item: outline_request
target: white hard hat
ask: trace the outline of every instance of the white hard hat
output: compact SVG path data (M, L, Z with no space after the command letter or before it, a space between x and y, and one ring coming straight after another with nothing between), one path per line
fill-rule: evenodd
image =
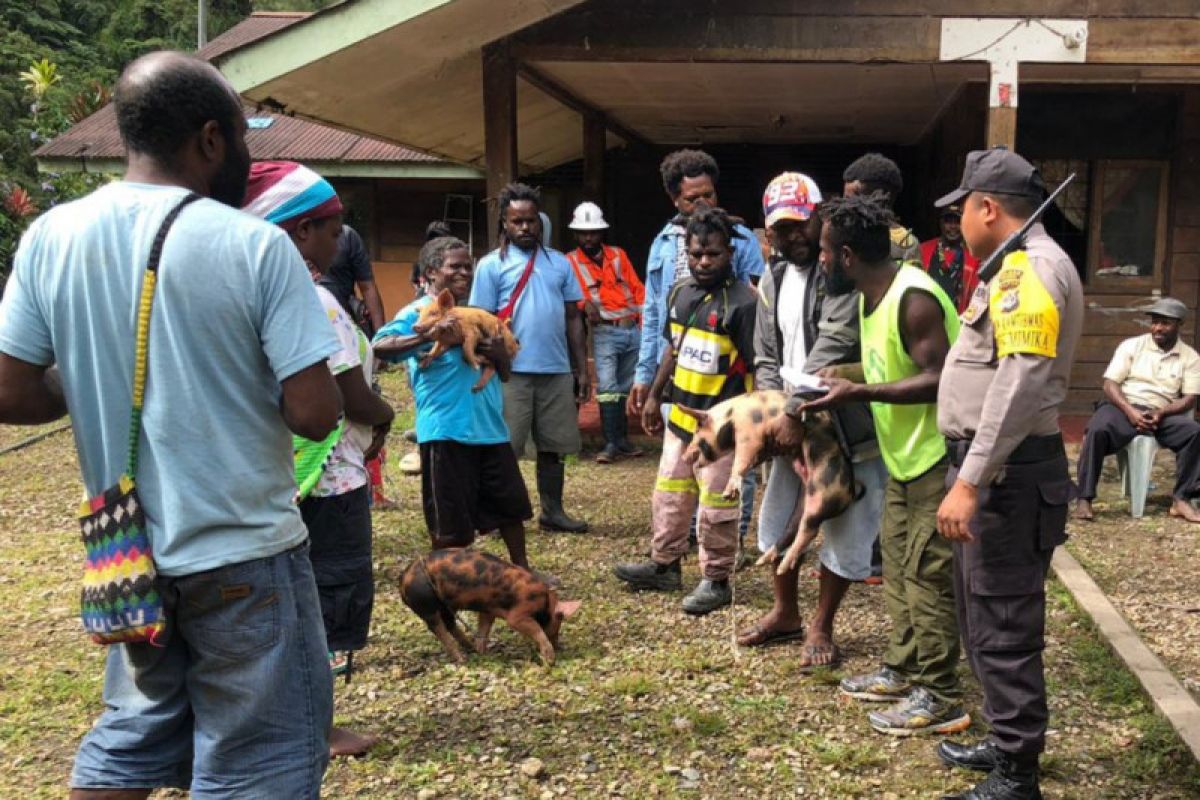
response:
M572 230L581 231L605 230L610 227L605 220L602 211L598 205L592 202L582 202L574 211L572 220L568 227Z

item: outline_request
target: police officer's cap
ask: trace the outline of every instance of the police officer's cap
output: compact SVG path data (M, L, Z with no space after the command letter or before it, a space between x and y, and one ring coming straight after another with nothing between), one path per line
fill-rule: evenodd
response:
M1159 299L1146 309L1145 313L1149 315L1154 315L1166 317L1182 321L1187 319L1188 311L1186 305L1181 301L1177 299L1169 297L1164 297Z
M1040 202L1045 197L1046 187L1036 168L1021 156L1003 147L996 147L991 149L972 151L968 154L960 187L937 200L934 205L939 208L962 202L971 192L977 192L1028 197L1035 202Z

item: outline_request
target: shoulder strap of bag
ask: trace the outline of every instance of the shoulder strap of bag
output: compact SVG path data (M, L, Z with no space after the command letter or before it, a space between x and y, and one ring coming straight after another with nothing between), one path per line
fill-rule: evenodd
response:
M201 198L197 193L190 193L171 209L161 224L153 241L141 289L137 310L137 324L133 388L133 402L131 416L128 466L127 475L131 478L136 478L136 474L147 363L149 326L157 279L157 272L167 234L184 207Z
M534 252L527 263L521 276L510 297L508 303L495 315L502 321L511 319L515 310L516 305L526 286L532 274L539 249L535 246Z

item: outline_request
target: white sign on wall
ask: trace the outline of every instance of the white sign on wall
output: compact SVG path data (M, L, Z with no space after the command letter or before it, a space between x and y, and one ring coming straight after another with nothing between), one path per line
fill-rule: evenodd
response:
M988 61L991 69L989 101L991 107L1017 107L1018 67L1021 62L1060 63L1085 63L1089 23L1082 19L996 18L943 18L941 26L940 60L945 61Z

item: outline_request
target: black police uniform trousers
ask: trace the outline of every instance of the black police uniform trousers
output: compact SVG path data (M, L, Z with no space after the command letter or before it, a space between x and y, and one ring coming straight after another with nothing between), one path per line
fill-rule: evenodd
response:
M1090 501L1095 498L1104 458L1121 450L1135 438L1138 432L1122 411L1107 401L1101 401L1088 423L1078 463L1079 497ZM1154 434L1159 444L1173 451L1176 456L1176 481L1172 497L1188 500L1200 493L1200 425L1190 412L1163 418Z
M959 625L968 662L981 685L984 698L983 714L991 729L991 736L1002 751L1013 755L1034 757L1043 750L1048 717L1043 665L1045 609L1044 583L1054 548L1066 540L1065 530L1071 487L1068 464L1060 435L1028 438L1013 452L996 482L978 488L979 509L968 525L974 540L954 543L954 577ZM949 442L952 466L946 484L952 486L970 442Z

